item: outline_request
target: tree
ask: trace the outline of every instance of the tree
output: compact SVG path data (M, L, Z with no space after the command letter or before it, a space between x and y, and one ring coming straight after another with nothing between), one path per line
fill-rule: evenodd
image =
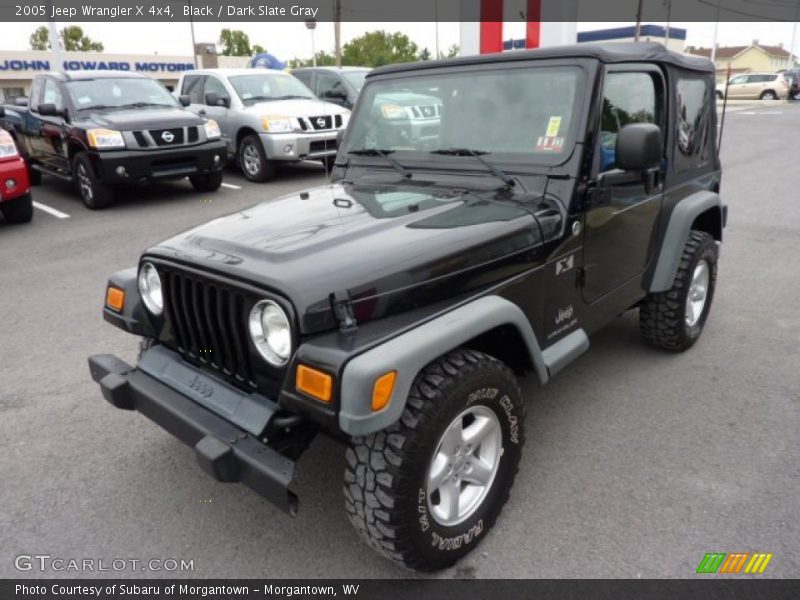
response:
M81 27L77 26L67 26L60 31L60 37L65 51L100 52L104 51L104 45L99 42L95 42L85 35Z
M240 30L233 30L225 28L221 32L219 42L222 47L222 54L226 56L251 56L253 53L250 44L248 35Z
M102 52L105 46L100 42L96 42L84 34L82 28L78 26L67 26L60 31L59 35L64 51L70 51L93 52ZM32 50L49 50L51 47L49 36L49 31L47 27L41 26L35 30L29 39Z
M316 53L316 62L317 66L331 66L335 65L335 57L332 53L328 53L324 50ZM295 68L308 67L313 66L313 61L311 58L307 59L299 59L295 57L295 58L288 61L288 66L293 69Z
M439 52L438 58L452 58L458 56L460 51L460 47L456 44L452 44L448 49L446 53Z
M423 61L427 61L431 59L431 54L428 48L423 48L423 50L419 53L418 60Z
M252 56L253 55L261 54L266 52L266 49L262 46L258 44L254 44L251 49Z
M49 31L47 26L41 26L34 31L34 33L29 37L31 50L45 51L50 49L49 38Z
M404 34L398 32L391 34L384 31L373 31L354 39L343 46L342 64L373 67L399 62L411 62L417 60L418 46Z

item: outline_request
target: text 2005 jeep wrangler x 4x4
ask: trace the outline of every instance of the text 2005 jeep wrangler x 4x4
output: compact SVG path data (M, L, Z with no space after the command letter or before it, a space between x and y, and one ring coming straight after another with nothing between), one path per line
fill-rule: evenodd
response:
M330 185L286 196L193 229L145 251L137 267L110 277L103 316L111 323L145 339L136 367L107 354L90 357L91 374L113 406L142 413L194 448L201 467L220 481L240 481L292 513L298 502L290 490L295 462L315 432L322 431L347 443L344 483L345 508L356 529L375 550L408 567L428 571L448 566L472 550L488 533L509 496L524 442L525 407L517 376L531 370L543 384L589 348L589 335L624 311L638 307L643 338L666 350L685 351L699 338L711 306L726 210L720 199L713 64L673 53L656 44L618 44L605 46L584 45L384 67L370 74L341 145ZM397 111L383 103L400 92L440 98L441 125L436 138L398 135Z

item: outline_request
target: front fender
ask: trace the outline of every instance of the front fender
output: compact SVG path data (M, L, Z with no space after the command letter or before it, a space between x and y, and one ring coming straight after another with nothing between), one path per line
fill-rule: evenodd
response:
M155 333L140 298L137 279L138 272L136 267L116 272L109 278L107 287L112 286L124 291L125 299L122 312L117 312L104 305L103 314L105 320L115 326L134 335L149 337L156 337Z
M413 382L419 372L432 361L481 334L503 325L514 325L524 341L539 379L544 383L550 378L545 358L528 319L520 308L511 302L498 296L485 296L429 321L354 357L346 363L342 374L340 411L338 417L339 429L351 435L365 435L388 427L401 417ZM371 406L373 388L376 378L392 370L397 371L397 379L388 405L380 411L373 412Z

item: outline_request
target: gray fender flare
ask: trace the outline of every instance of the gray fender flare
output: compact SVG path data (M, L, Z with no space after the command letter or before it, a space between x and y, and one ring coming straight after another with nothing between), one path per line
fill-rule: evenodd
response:
M722 219L723 205L719 195L713 192L704 190L693 194L678 202L672 212L662 243L649 288L649 292L663 292L671 289L677 272L681 256L693 223L698 216L710 209L718 208Z
M345 366L342 377L339 422L341 430L352 435L364 435L384 429L400 419L413 382L417 375L427 364L473 338L499 326L510 325L516 327L526 345L532 363L541 383L546 383L551 375L570 361L564 358L565 351L575 357L588 347L588 339L582 330L577 330L543 352L527 317L517 305L499 296L485 296L466 304L402 334L351 359ZM397 379L389 404L381 410L374 413L370 407L375 379L392 370L397 371ZM563 343L570 338L572 342ZM555 352L550 349L558 347Z

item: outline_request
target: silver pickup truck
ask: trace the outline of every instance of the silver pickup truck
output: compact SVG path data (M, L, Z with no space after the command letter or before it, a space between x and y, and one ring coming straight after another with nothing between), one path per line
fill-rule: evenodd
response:
M261 69L206 69L193 71L183 74L176 89L184 104L188 101L189 109L201 116L214 119L228 139L229 152L234 155L246 179L256 182L266 181L274 177L278 162L293 162L310 159L320 159L328 168L336 156L337 132L346 127L350 114L349 110L335 104L319 100L307 87L291 75L280 71Z

